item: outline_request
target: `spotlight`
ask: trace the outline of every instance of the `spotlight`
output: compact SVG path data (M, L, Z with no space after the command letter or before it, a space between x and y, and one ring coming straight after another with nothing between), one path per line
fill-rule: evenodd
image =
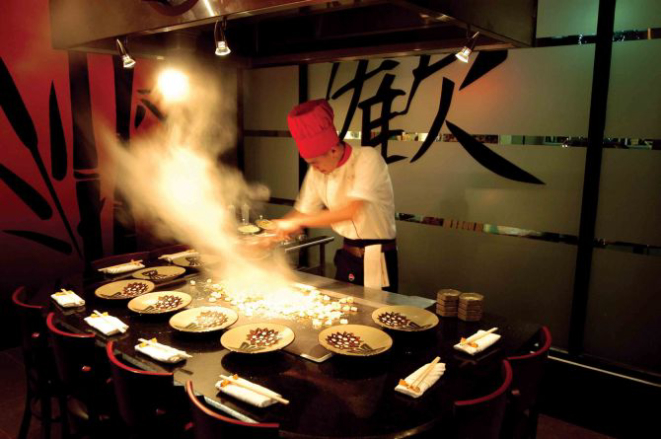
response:
M187 75L178 70L170 68L163 71L159 74L157 81L157 88L162 94L165 100L169 102L179 102L184 100L189 94L189 81Z
M225 56L231 53L231 51L226 41L225 32L227 20L226 17L223 17L222 22L218 21L215 23L214 32L215 48L216 46L215 53L216 56Z
M471 54L476 44L477 38L479 36L479 32L475 32L468 40L466 44L460 51L455 54L456 58L465 63L469 61L470 54Z
M120 39L116 39L116 43L117 47L122 59L124 69L132 69L136 63L135 59L132 58L127 49L127 39L124 40L124 43L121 42Z

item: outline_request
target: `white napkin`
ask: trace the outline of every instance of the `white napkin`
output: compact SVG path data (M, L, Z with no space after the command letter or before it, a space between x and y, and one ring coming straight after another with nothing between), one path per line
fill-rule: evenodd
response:
M380 289L390 286L385 259L385 256L382 251L382 244L376 244L365 247L364 262L364 287Z
M443 374L445 370L445 363L437 363L433 368L417 386L420 389L417 391L405 385L399 384L395 387L395 391L405 394L414 398L418 398L438 380ZM427 363L404 379L409 386L414 383L419 376L424 372L431 363Z
M98 271L111 274L117 274L124 273L136 270L145 267L141 260L136 261L132 261L112 266L102 268L98 269Z
M223 386L220 384L225 380L219 380L215 386L221 392L230 395L242 401L260 408L267 407L276 403L276 400L254 392L246 388L231 384ZM279 397L281 397L281 395L272 391L269 389L251 382L242 378L238 378L236 381L251 387L259 389L259 391Z
M116 317L104 314L103 317L93 314L84 319L88 324L105 335L108 336L114 335L128 329L128 326Z
M83 299L72 291L63 289L62 291L51 295L52 298L61 306L65 308L73 307L77 307L85 305L85 300Z
M186 256L195 257L199 256L199 252L193 249L189 249L181 252L170 254L165 254L158 257L158 259L164 259L169 262L171 262L175 259Z
M181 350L156 342L151 342L154 344L148 343L141 343L135 346L136 351L138 351L159 361L170 363L175 363L183 360L187 358L191 358L192 356Z
M474 355L481 352L489 347L499 340L501 338L500 334L492 333L481 338L474 342L478 346L476 347L471 346L467 343L462 345L461 343L454 345L454 348L469 354L470 355ZM480 330L474 335L478 335L485 332L484 330ZM470 340L470 337L467 339Z

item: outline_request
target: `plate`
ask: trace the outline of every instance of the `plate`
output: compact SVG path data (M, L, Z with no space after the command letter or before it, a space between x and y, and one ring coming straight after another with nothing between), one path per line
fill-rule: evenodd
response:
M258 226L251 224L245 224L240 226L236 229L242 234L247 235L258 234L261 230Z
M134 272L131 276L137 279L144 279L149 280L153 282L162 282L176 277L184 274L186 270L184 268L176 266L160 266L156 267L151 267Z
M348 324L350 325L340 325L331 327L324 330L319 333L319 341L321 345L332 352L349 356L370 356L380 354L391 348L393 342L391 337L383 331L379 329L369 326Z
M192 256L185 256L174 259L172 263L180 267L190 267L195 268L216 263L222 259L220 257L207 255L194 255Z
M233 352L252 354L256 354L276 351L282 349L294 341L295 335L292 329L283 325L264 322L244 325L233 328L226 332L220 339L222 346Z
M271 231L276 229L276 223L273 221L266 219L259 219L255 221L256 226L257 226L264 230Z
M237 321L238 317L237 313L232 309L216 306L205 306L197 308L189 309L180 312L171 317L169 321L170 326L176 330L194 333L203 333L221 330L231 325Z
M185 293L176 291L162 291L142 295L131 300L128 304L128 308L132 311L143 314L160 314L172 312L186 307L192 300L191 296Z
M104 285L95 290L95 295L100 298L114 300L131 299L150 292L154 290L155 286L153 282L142 280L135 280L129 279L112 282Z
M433 313L421 308L409 306L387 306L375 310L372 314L373 321L379 325L385 328L398 331L413 332L425 331L434 327L439 323L438 317Z

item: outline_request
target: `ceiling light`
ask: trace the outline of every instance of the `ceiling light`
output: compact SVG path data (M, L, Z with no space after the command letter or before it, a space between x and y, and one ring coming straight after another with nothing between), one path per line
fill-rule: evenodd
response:
M189 83L188 76L182 72L178 70L170 68L163 71L159 74L157 81L157 87L167 102L179 102L184 100L189 94Z
M215 56L225 56L231 53L231 51L226 41L225 32L227 20L226 17L223 17L222 22L217 21L214 28L215 52Z
M465 63L468 63L470 55L474 49L477 39L479 32L475 32L468 40L466 44L460 51L455 54L456 58Z
M128 51L127 46L127 39L124 40L124 43L121 42L120 39L116 39L116 43L117 47L122 59L123 67L126 69L132 69L136 64L135 58L132 58Z

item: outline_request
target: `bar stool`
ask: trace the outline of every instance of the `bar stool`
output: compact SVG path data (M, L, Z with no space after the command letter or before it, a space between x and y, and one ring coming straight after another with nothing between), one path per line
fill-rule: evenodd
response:
M109 385L109 374L95 352L95 333L73 333L65 331L56 324L54 320L55 315L52 311L46 318L46 325L51 336L56 367L63 391L67 399L67 412L73 415L93 437L101 437L103 433L109 433L112 423L112 409L114 405Z
M149 259L149 251L140 251L142 252L137 252L114 255L109 256L91 261L91 265L92 269L97 270L106 267L120 264L134 260L145 260Z
M238 438L245 439L270 438L278 438L279 423L247 423L226 417L212 410L200 401L194 392L192 381L188 380L186 384L186 391L188 395L193 418L193 430L195 439L221 439L225 438L230 439Z
M51 421L62 421L63 437L67 430L66 417L61 415L65 409L65 404L55 372L55 362L47 340L47 333L42 306L32 305L23 301L24 287L18 287L11 296L19 321L21 336L21 345L27 385L25 406L19 432L18 439L25 439L28 434L32 416L40 419L44 438L50 438ZM51 409L51 400L58 397L60 417L52 418ZM40 415L33 413L32 407L35 402L39 404Z
M106 343L106 353L110 363L113 384L120 416L131 432L132 436L138 438L147 437L170 438L180 438L184 436L185 425L189 420L185 397L181 388L173 387L173 373L147 371L128 366L119 360L114 352L114 340Z
M460 439L498 439L501 433L501 429L506 409L508 398L507 392L511 385L513 377L512 368L507 360L503 360L501 368L501 372L503 380L501 385L493 392L481 397L469 400L454 401L454 419L456 431L456 437Z
M510 392L511 402L507 409L504 431L505 437L520 438L536 438L538 411L537 402L540 384L544 374L545 366L552 341L550 330L544 325L539 332L532 351L526 354L507 358L513 370L513 384Z

